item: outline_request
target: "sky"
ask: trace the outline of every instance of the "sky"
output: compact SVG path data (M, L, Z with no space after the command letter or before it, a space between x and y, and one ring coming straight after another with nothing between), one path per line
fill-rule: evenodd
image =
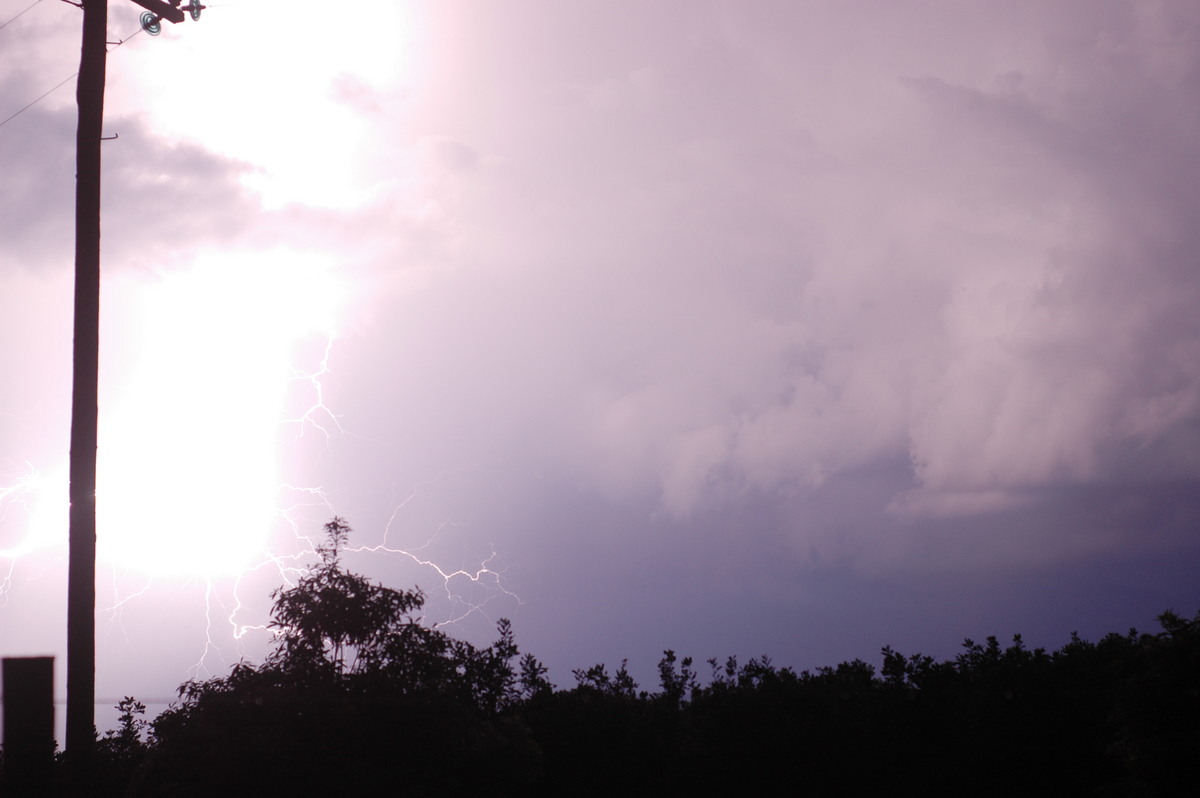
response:
M112 0L104 144L97 618L97 697L167 700L184 679L213 677L268 650L270 592L300 575L326 520L342 515L354 529L346 565L392 586L424 589L427 621L481 644L503 616L560 687L572 684L571 669L624 660L648 689L664 648L697 659L762 656L800 670L858 657L877 663L881 646L948 658L966 637L1022 635L1034 647L1154 625L1157 613L1200 609L1200 128L1200 7L1182 0L1017 0L552 2L227 0L155 37L139 32L139 6ZM75 108L81 12L57 0L0 0L0 120L0 173L0 654L64 656Z

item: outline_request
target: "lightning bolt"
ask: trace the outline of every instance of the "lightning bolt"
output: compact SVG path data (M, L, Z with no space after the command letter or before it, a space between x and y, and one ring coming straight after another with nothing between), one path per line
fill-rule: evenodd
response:
M445 596L451 609L451 615L438 623L444 625L457 623L474 614L479 614L490 622L494 621L486 611L486 605L499 596L504 596L514 601L519 605L524 604L518 595L507 589L503 581L503 571L494 570L491 565L498 555L493 545L488 554L474 569L461 568L454 570L447 570L431 558L422 557L419 553L440 540L445 530L457 526L449 522L441 523L426 543L414 548L393 547L389 543L393 526L404 507L419 494L415 492L395 507L384 530L384 540L381 544L347 549L348 551L390 555L407 559L421 567L433 571L441 580ZM464 592L453 587L456 582L465 582L469 588L483 587L487 597L482 601L473 600Z
M6 562L3 567L3 575L0 579L0 609L7 607L12 584L12 580L16 562L16 558L5 557Z
M44 503L52 481L41 474L32 463L26 461L24 472L0 486L0 535L12 541L0 548L0 560L3 574L0 578L0 608L7 607L12 593L17 564L40 547L51 544Z
M304 461L340 436L361 437L336 411L327 388L335 376L338 348L328 296L337 292L335 274L318 262L300 265L282 256L278 262L215 263L143 283L131 277L112 292L126 303L124 317L145 318L137 329L154 331L131 340L133 376L120 387L108 413L110 475L150 481L132 486L113 480L98 498L108 514L100 531L105 540L98 618L102 657L123 667L122 652L162 649L168 634L201 634L197 649L180 664L180 676L196 680L225 672L232 661L261 658L275 635L269 626L271 590L293 586L315 561L323 524L334 515L349 516L326 489L284 471L246 536L237 531L246 491L235 492L229 520L209 512L201 526L185 515L192 501L220 505L221 480L257 476L236 462L226 478L217 459L222 439L234 447L242 434L255 436L252 443L276 447L262 462L279 467L290 444ZM508 586L496 547L446 556L464 525L452 519L414 519L406 513L425 492L454 475L444 472L413 486L378 527L358 526L347 551L368 574L383 563L394 574L396 561L431 598L425 613L435 625L459 624L475 616L490 623L497 607L522 603ZM12 468L0 488L0 606L13 605L14 585L25 585L27 563L57 591L66 547L66 469L43 475L31 462ZM174 452L160 444L168 436L196 453L179 464L190 490L165 502L158 491L177 489L181 478L147 466ZM241 407L225 387L244 379L251 404ZM221 573L223 546L242 559L235 570ZM203 415L215 430L209 438L185 421ZM262 377L274 365L287 383L282 387ZM287 300L269 303L281 280L287 280ZM258 435L274 413L280 435ZM203 326L218 307L224 326ZM210 516L226 527L209 536ZM279 405L264 404L264 397L277 389ZM259 450L247 450L245 454L256 467ZM189 568L189 554L195 553L196 569ZM236 276L239 292L227 288ZM140 624L153 623L148 636Z
M27 527L34 514L34 509L30 507L29 501L36 498L41 486L41 476L32 463L26 462L26 473L16 477L6 485L0 485L0 524ZM0 557L9 558L19 556L28 546L28 540L23 540L16 546L0 548ZM24 519L15 523L10 522L10 513L23 511Z
M272 574L275 583L286 588L295 585L315 560L324 522L339 512L324 488L284 483L277 488L281 498L276 515L287 536L281 551L264 548L257 559L234 579L226 600L214 580L204 580L205 642L201 655L189 669L188 676L193 679L223 671L231 660L216 630L219 625L234 644L238 659L252 653L248 644L253 634L261 641L274 639L260 595L252 599L244 597L249 576L266 571ZM446 471L417 485L405 498L395 504L384 527L380 544L347 547L347 553L407 560L433 577L448 608L433 625L453 625L475 614L494 624L488 605L499 599L521 606L521 598L504 584L504 570L493 566L499 556L494 546L472 567L449 568L424 553L460 525L448 520L441 522L423 544L408 548L392 543L400 534L401 516L406 507L421 496L423 490L440 482L446 476ZM325 379L331 376L335 337L327 336L316 368L292 370L293 379L307 387L310 401L303 411L284 420L297 426L296 439L302 438L308 431L316 431L327 444L336 435L352 435L342 424L341 417L326 404Z
M341 434L345 433L339 416L332 411L326 404L323 378L330 373L330 360L335 340L335 336L329 335L326 340L321 357L316 368L309 371L293 369L293 378L307 383L311 390L313 400L299 416L287 421L298 426L297 438L303 436L306 428L311 427L322 433L327 442L335 432Z

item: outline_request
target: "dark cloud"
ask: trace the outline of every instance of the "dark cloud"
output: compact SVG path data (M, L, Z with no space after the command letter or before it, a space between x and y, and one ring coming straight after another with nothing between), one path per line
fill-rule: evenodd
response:
M108 120L107 128L121 137L106 145L104 167L103 241L106 259L118 268L124 265L161 268L183 260L198 247L228 246L246 234L254 215L262 210L258 200L239 182L253 167L211 153L193 143L167 141L148 132L140 120L125 117Z
M147 131L141 120L120 117L107 120L106 131L119 137L105 143L103 153L102 257L106 268L159 267L182 260L198 246L235 240L245 231L259 204L238 182L250 167L211 154L193 144L167 142ZM68 268L73 257L75 169L75 115L73 107L52 111L35 108L20 119L28 128L17 126L0 137L0 156L7 165L0 191L0 251L5 268Z
M39 269L61 264L72 256L75 169L74 156L76 118L74 106L58 107L43 103L34 105L0 129L0 163L5 164L4 177L0 184L0 269L6 271L19 268ZM0 97L35 99L32 81L9 79L0 84ZM69 86L63 86L62 93L70 95Z
M877 462L912 463L871 500L882 525L968 523L1054 506L1055 486L1102 486L1134 461L1155 460L1154 479L1194 480L1193 461L1182 454L1194 417L1194 278L1183 265L1196 249L1180 210L1190 207L1193 117L1178 108L1195 50L1164 10L1132 14L1118 3L1087 20L1028 7L1029 26L999 25L981 8L944 21L977 45L926 47L917 18L858 29L856 10L812 20L804 37L832 36L853 48L817 48L821 59L781 34L800 24L786 9L730 21L695 12L658 31L659 48L642 47L642 32L614 30L606 50L572 52L554 77L526 71L484 47L462 95L511 108L504 116L459 115L447 134L469 137L482 165L451 192L434 193L459 236L419 288L396 299L396 321L378 320L380 336L392 341L388 387L359 402L387 402L412 423L406 460L455 463L510 459L517 470L565 472L614 502L657 496L654 510L680 522L728 507L797 500ZM346 341L347 394L369 396L365 374L378 381L378 352L360 358ZM1045 550L1092 550L1086 531ZM530 33L527 49L557 53L556 44ZM802 540L813 534L799 524L787 533Z

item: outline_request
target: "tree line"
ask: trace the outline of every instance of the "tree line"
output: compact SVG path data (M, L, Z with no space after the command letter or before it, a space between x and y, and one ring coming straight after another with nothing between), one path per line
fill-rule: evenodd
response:
M709 660L705 666L665 650L656 689L641 689L622 662L614 671L602 664L573 671L574 685L559 689L536 656L519 651L510 622L499 621L495 643L480 648L421 622L422 592L389 588L345 569L340 559L351 529L334 517L312 568L292 586L273 592L274 648L261 664L239 663L226 676L182 684L177 702L150 722L135 697L121 701L119 725L97 740L96 796L609 796L730 794L839 796L901 794L1170 796L1195 785L1200 741L1200 619L1164 612L1158 633L1111 633L1094 644L1075 635L1059 650L1029 649L1017 635L1010 643L965 641L958 656L945 660L883 648L880 668L859 659L809 671L776 666L769 658Z

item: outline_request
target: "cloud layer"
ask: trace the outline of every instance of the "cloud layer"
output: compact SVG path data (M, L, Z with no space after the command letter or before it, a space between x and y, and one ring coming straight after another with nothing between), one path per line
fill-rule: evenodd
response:
M845 472L901 456L911 460L911 484L889 504L901 516L975 514L1029 501L1042 487L1134 479L1191 480L1199 476L1189 441L1197 415L1196 243L1188 209L1194 207L1196 114L1184 101L1196 79L1195 21L1179 7L1111 3L1099 11L979 8L938 20L935 37L919 13L761 5L738 16L673 6L626 26L580 14L609 35L602 53L565 43L554 12L533 32L492 17L498 34L473 51L471 72L442 90L478 100L417 118L441 132L421 145L434 175L426 190L441 215L445 246L411 303L390 336L433 351L398 358L396 372L417 374L413 391L462 397L446 424L470 426L528 424L531 445L613 495L653 490L664 512L682 518L726 502L814 489ZM418 384L433 366L421 357L453 363L438 389Z

